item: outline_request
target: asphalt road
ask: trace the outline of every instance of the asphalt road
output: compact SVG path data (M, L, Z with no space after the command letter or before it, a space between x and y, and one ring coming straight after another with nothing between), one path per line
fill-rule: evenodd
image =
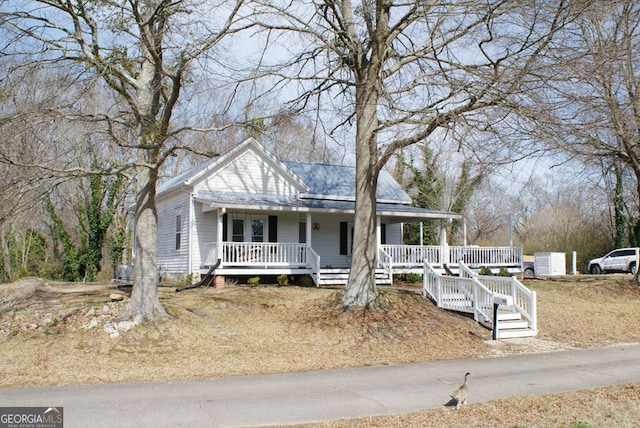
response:
M462 381L465 372L471 372L469 383L469 403L480 402L512 396L561 392L640 381L640 343L623 346L488 358L469 359L282 374L225 377L207 380L177 381L158 383L132 383L17 389L0 389L0 406L56 406L64 408L64 424L65 428L86 427L229 427L272 426L388 414L400 414L441 407L449 401L449 392Z

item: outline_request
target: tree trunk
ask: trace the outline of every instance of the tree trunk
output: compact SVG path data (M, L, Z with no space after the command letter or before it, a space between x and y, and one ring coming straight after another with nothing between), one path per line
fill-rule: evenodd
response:
M377 132L379 124L378 113L379 90L382 85L381 75L388 32L389 9L390 5L380 1L375 1L375 26L370 33L371 39L370 47L371 51L370 58L366 58L367 49L357 49L352 52L353 68L356 84L355 92L356 100L355 112L356 120L356 152L355 217L351 269L342 299L344 307L370 308L376 305L378 298L375 276L377 252L376 207L379 157ZM352 14L348 12L350 25L347 29L353 41L358 40L353 27ZM351 6L349 2L344 5L346 10L350 11Z
M6 241L6 232L4 228L0 231L0 239L3 252L3 268L6 278L9 282L13 281L13 276L11 258L9 247ZM0 280L2 279L0 276Z
M614 208L615 244L617 248L621 248L625 246L626 230L627 223L625 213L625 207L623 191L623 172L621 167L616 163L614 163L615 186L614 189Z
M351 269L341 302L346 307L356 307L367 308L375 305L378 295L375 279L377 241L376 236L376 199L378 174L376 168L378 158L377 147L377 129L378 125L377 110L378 95L374 80L361 85L356 91L356 111L357 121L356 144L356 181L354 233L353 240Z
M160 303L158 295L157 240L157 231L158 219L155 201L155 192L157 180L157 169L140 166L137 170L137 174L135 182L136 200L136 220L135 233L136 255L134 263L134 284L129 302L125 311L122 315L122 319L138 319L142 321L153 322L168 316ZM148 153L152 150L144 150Z
M156 188L160 163L159 155L165 136L162 132L162 122L156 121L160 110L160 99L162 91L162 64L157 62L156 56L161 55L162 51L159 44L154 46L141 43L142 62L137 78L136 104L138 115L138 149L135 184L136 200L136 230L135 234L136 256L134 263L134 284L131 297L124 315L124 319L138 319L142 321L153 322L168 316L158 298L158 275L157 252L158 219L156 203ZM143 3L141 10L145 21L154 22L157 26L152 25L149 29L156 41L162 41L163 27L160 23L161 19L156 15L160 4L158 0ZM148 49L152 46L156 49L155 55ZM164 115L163 120L169 120L170 115Z

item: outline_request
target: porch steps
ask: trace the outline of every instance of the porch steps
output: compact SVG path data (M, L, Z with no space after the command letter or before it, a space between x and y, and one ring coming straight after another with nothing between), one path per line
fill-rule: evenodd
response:
M423 296L428 297L434 301L438 307L449 310L474 314L474 318L484 327L493 330L494 300L497 294L500 298L497 302L508 300L501 295L512 296L513 302L508 306L503 304L498 307L497 318L497 339L537 336L535 292L530 291L514 278L506 278L483 275L479 275L464 264L460 263L460 270L464 272L464 277L459 277L447 266L436 267L425 262L425 273L423 277ZM445 270L447 274L441 274L441 269ZM516 305L516 294L518 301ZM478 302L473 301L477 298Z
M319 286L338 285L344 285L348 282L349 268L324 268L320 270L320 276ZM376 285L391 285L392 281L388 278L387 273L383 270L376 270Z
M532 330L528 321L522 318L522 314L518 312L505 309L501 309L498 313L498 339L526 337L532 337L536 335L535 331ZM486 328L492 329L491 322L488 320L482 323Z

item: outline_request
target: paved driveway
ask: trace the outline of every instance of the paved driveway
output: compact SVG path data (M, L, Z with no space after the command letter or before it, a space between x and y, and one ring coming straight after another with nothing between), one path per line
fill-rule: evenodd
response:
M488 358L441 361L409 364L269 375L223 377L209 380L114 384L22 389L0 389L0 406L64 406L65 427L236 427L292 424L385 414L399 414L440 407L447 403L453 387L445 382L458 385L466 371L471 372L469 402L479 402L512 396L560 392L640 381L640 344L602 348Z

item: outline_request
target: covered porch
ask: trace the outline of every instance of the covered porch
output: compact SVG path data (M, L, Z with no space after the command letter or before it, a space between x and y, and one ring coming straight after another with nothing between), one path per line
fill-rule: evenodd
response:
M214 274L220 276L309 275L316 285L346 283L351 262L355 209L353 201L332 201L316 199L296 200L277 198L253 199L245 201L240 198L224 199L217 197L198 197L194 201L201 206L194 211L201 213L196 218L202 227L197 233L200 238L207 236L213 239L199 241L198 255L194 259L201 275L208 273L210 267L218 264ZM486 267L497 270L504 267L514 273L522 271L522 247L509 247L449 246L447 238L447 227L451 221L461 219L460 214L422 209L403 204L378 203L376 209L376 280L381 284L392 284L394 274L423 273L425 261L438 269L457 269L460 261L472 268ZM403 228L406 223L438 222L440 245L404 245L403 240Z
M219 275L309 275L317 286L323 284L323 275L334 277L337 272L348 274L348 268L338 268L322 264L321 256L315 251L310 243L221 242L204 244L205 255L201 271L203 275L210 267L220 261L215 273ZM377 269L379 273L378 278L383 283L392 284L394 274L411 273L423 274L425 262L434 268L444 271L459 270L460 262L473 269L485 267L496 271L503 268L514 274L522 272L522 246L489 247L440 245L434 246L380 244L378 250Z

